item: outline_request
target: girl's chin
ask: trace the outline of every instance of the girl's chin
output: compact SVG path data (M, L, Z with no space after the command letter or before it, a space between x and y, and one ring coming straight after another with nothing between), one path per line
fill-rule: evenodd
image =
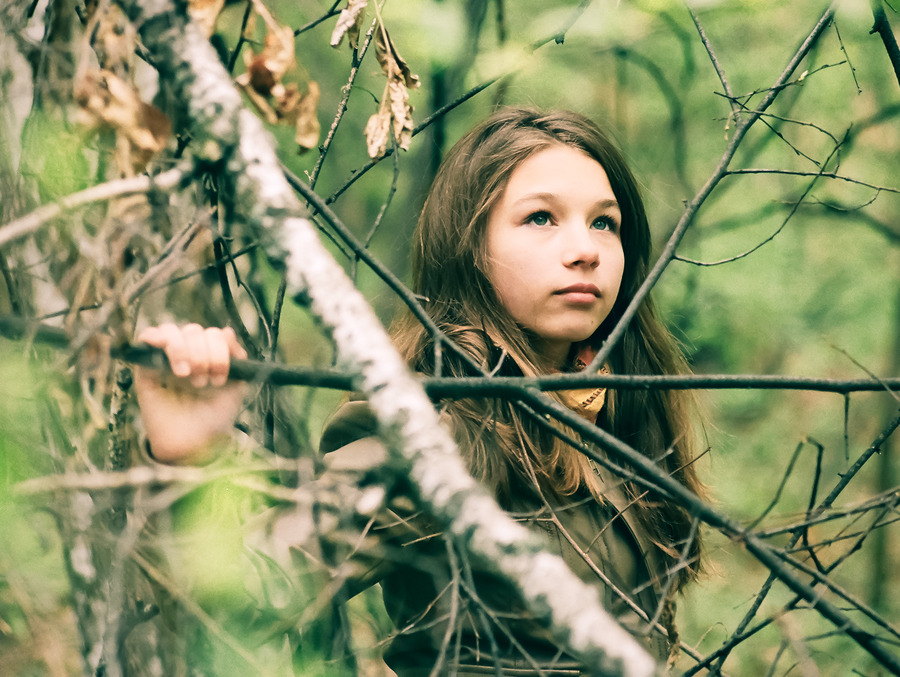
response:
M575 331L563 333L557 333L551 336L544 336L536 335L535 340L536 348L541 354L552 362L562 364L565 362L572 345L589 339L596 332L596 327L589 330Z
M574 343L582 342L590 338L596 332L597 326L591 326L589 327L579 328L566 332L558 332L551 335L540 336L540 340L546 345L569 346Z

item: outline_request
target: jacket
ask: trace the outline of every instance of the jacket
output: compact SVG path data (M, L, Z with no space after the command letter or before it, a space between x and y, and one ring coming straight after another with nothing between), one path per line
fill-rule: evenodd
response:
M444 665L437 674L492 675L498 662L506 675L582 675L579 663L566 655L537 623L531 620L514 592L507 585L454 549L451 542L405 499L401 488L384 497L384 507L372 515L360 515L363 536L330 552L332 567L342 566L350 595L380 581L386 608L396 629L384 659L399 677L428 676L437 661ZM663 631L649 631L646 619L659 616L665 572L648 537L615 482L604 481L604 505L588 494L514 505L509 514L541 536L548 551L560 556L582 580L599 588L604 605L632 634L641 639L652 656L664 664L669 650ZM388 459L386 450L375 435L375 418L364 402L347 402L326 426L319 449L325 453L325 477L343 486L374 487Z

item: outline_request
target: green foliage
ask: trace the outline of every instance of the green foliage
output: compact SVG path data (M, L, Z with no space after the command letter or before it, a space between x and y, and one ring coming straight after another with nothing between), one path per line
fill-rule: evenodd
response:
M900 232L897 227L898 87L878 37L871 35L871 5L861 0L839 4L836 27L827 30L767 114L745 138L729 169L760 168L785 172L725 176L699 211L677 252L686 260L671 263L654 293L698 373L764 373L841 378L898 375ZM559 0L482 3L455 0L411 2L385 2L382 15L399 50L425 84L411 95L416 123L491 78L507 76L417 134L410 149L380 163L339 196L350 176L368 161L363 129L378 106L384 79L372 53L364 59L315 187L349 228L392 272L408 278L408 238L442 150L498 103L575 108L609 127L631 161L644 191L658 250L662 247L689 202L714 171L745 111L733 111L685 6L663 0L592 3L580 14L577 3ZM90 411L110 411L112 397L107 374L74 368L65 396L45 397L21 343L0 343L0 543L16 545L0 549L0 674L50 675L52 660L38 650L50 627L51 646L77 663L74 621L65 613L72 579L64 565L66 544L47 512L59 509L48 492L26 502L18 492L26 481L66 469L89 473L83 454L105 448L106 434L92 425L81 395L94 397ZM742 522L769 529L802 519L814 489L821 500L896 411L896 401L885 393L842 395L757 390L707 392L709 456L700 462L717 510ZM246 674L249 653L257 674L275 674L296 660L301 674L336 674L321 625L297 654L293 646L259 647L243 613L249 598L240 542L245 514L258 508L259 494L231 476L194 490L174 505L170 536L183 543L175 592L187 590L198 609L174 611L174 646L195 648L212 675ZM829 3L809 1L692 2L738 101L753 108ZM791 595L777 585L759 615L776 614L777 620L737 650L723 668L734 675L766 674L788 644L776 674L785 674L804 645L823 675L876 674L861 650L806 608L779 616ZM68 122L68 117L37 102L22 133L20 174L34 202L46 203L90 186L113 172L103 154ZM680 602L682 637L702 653L716 649L734 630L768 573L738 545L710 533L710 573ZM878 593L897 588L896 524L871 532L833 578L892 621L899 610L895 596ZM334 18L296 37L297 79L318 81L323 92L317 113L325 136L344 93L352 61L350 49L327 46ZM332 347L302 308L287 305L281 318L280 359L290 364L329 366ZM290 406L274 417L278 440L293 428L308 452L341 394L293 388L286 397ZM212 321L224 315L216 276L208 271L176 288L179 318ZM849 506L896 488L896 442L855 478L838 505ZM400 305L382 279L334 243L330 247L387 324ZM31 282L45 274L42 258L4 252L41 313L56 312L76 282L55 294ZM372 592L350 604L359 650L377 647L386 619ZM236 291L245 317L248 287L270 313L281 277L256 259L241 269L247 287ZM278 21L295 29L321 16L331 3L280 0L266 3ZM289 127L270 125L287 168L307 179L316 167L318 152L297 153ZM226 53L238 44L245 4L229 2L216 27ZM162 215L156 205L146 228L160 230L205 217L184 211ZM826 540L869 527L850 521L816 526L811 540ZM148 254L131 270L115 271L109 287L120 289L155 262ZM99 244L84 237L55 262L65 268ZM856 542L850 538L821 547L821 558L834 562ZM208 253L181 261L179 273L190 274L211 262ZM150 315L166 304L146 295L137 310ZM374 234L369 230L383 208L384 219ZM261 40L261 21L247 35ZM796 451L794 470L778 490ZM397 197L385 204L395 179Z
M41 510L17 490L26 482L49 472L52 468L44 451L45 442L40 434L38 375L16 345L0 339L0 541L3 545L0 549L0 673L12 675L43 675L48 656L57 653L56 665L76 669L76 663L65 659L74 640L71 618L63 612L69 592L65 574L59 554L59 536L51 515Z
M24 177L36 181L42 202L49 202L83 189L94 183L95 179L90 169L84 135L70 125L36 109L30 116L23 131L22 156L24 160L20 169Z

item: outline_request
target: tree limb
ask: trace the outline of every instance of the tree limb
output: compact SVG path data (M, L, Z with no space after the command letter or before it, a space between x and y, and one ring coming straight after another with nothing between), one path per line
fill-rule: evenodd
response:
M162 190L171 190L180 184L188 175L184 167L171 169L156 176L145 175L115 180L89 188L64 197L54 203L46 204L23 216L0 227L0 247L33 233L46 223L68 211L93 203L104 201L130 194L145 193L155 189Z
M227 213L237 222L247 223L255 232L273 263L286 268L288 294L298 303L308 307L335 342L337 363L357 378L379 421L379 432L391 454L402 467L408 467L415 493L425 507L460 543L516 585L533 614L596 675L651 675L656 668L644 649L603 610L596 590L580 581L559 558L542 551L539 538L511 520L467 472L449 434L441 428L431 402L408 371L368 304L325 250L285 178L260 120L244 109L212 47L170 2L126 0L120 3L137 27L159 70L187 111L199 162L222 165L231 184L233 203Z
M882 4L881 0L871 0L872 10L874 18L874 23L871 32L879 34L883 42L894 71L895 77L900 85L900 48L893 33Z
M736 127L727 147L710 177L686 207L657 261L625 310L616 326L589 366L587 371L595 371L607 361L613 348L623 337L628 325L637 313L640 305L648 295L674 257L678 246L701 206L727 173L729 164L750 128L773 102L790 77L831 22L836 11L830 6L822 15L758 106L747 114Z

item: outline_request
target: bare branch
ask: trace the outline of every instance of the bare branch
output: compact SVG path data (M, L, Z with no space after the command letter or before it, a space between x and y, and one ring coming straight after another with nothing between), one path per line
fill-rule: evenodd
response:
M164 1L147 7L136 2L125 2L126 11L141 30L142 40L189 109L201 161L216 163L227 160L228 178L234 183L234 218L253 225L271 259L286 268L288 293L297 302L307 306L335 340L338 364L355 374L380 422L380 433L392 455L408 470L419 501L463 544L513 582L534 614L596 674L650 675L654 672L653 663L635 640L616 624L600 606L596 591L575 577L560 559L542 552L538 537L512 521L467 472L448 433L438 424L437 413L398 355L365 300L323 248L281 172L280 166L258 119L244 110L212 48ZM156 21L162 16L175 21Z
M727 175L757 174L755 175L775 174L789 176L828 178L838 180L857 185L873 189L877 193L884 192L900 194L900 188L896 188L888 186L881 186L833 172L807 172L783 169L761 168L745 168L739 169L728 170Z
M686 207L657 261L623 313L621 318L586 371L596 371L608 358L615 345L622 339L627 327L650 292L675 256L677 248L700 208L725 175L731 161L745 136L751 127L774 101L778 93L832 21L834 13L833 7L825 11L793 56L762 101L737 126L722 157L708 180Z
M162 190L171 190L183 182L190 174L185 167L178 167L154 176L145 175L116 180L94 186L79 192L66 196L55 203L44 205L30 213L0 227L0 247L33 233L46 223L60 216L64 213L93 203L107 201L121 196L148 192L155 189Z
M729 100L733 116L736 121L739 119L739 114L740 110L736 102L736 98L707 35L695 12L688 2L686 2L686 7L697 30L703 45L706 50L711 62L722 85L725 95Z
M781 233L798 210L800 205L810 193L832 158L839 152L842 143L838 143L821 165L822 170L812 174L813 178L806 187L799 198L793 202L793 206L780 225L769 235L748 249L738 254L714 261L702 261L678 255L673 255L673 259L698 266L709 267L723 265L748 257L772 241ZM723 177L732 172L726 171Z
M900 85L900 47L899 47L888 20L881 0L871 0L871 4L874 17L874 23L871 33L877 32L881 38L894 71L895 77Z

